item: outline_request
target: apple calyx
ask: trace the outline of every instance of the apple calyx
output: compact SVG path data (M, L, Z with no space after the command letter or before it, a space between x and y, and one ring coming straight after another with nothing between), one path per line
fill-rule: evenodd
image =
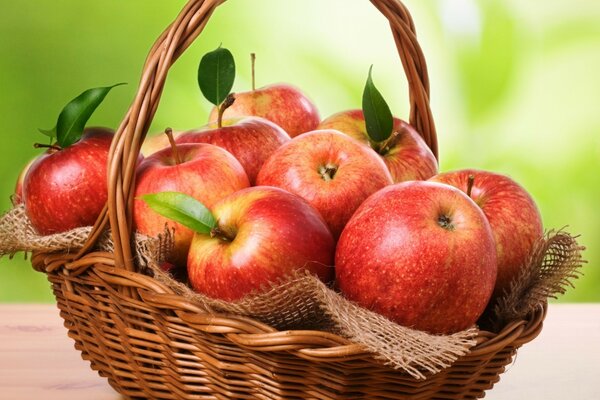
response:
M256 55L255 53L251 53L250 58L251 56L251 65L252 85L252 90L253 92L257 89L256 88L255 69Z
M337 172L338 168L339 167L333 164L329 163L328 164L320 166L318 171L322 179L328 182L333 180Z
M176 143L174 139L172 129L170 128L166 128L165 131L166 136L168 137L172 152L173 157L176 165L180 165L182 162Z
M235 97L234 93L230 93L223 102L220 106L218 110L218 118L217 122L218 124L218 128L222 128L223 115L226 110L233 105L235 101Z
M448 215L444 214L440 214L437 221L438 225L442 228L449 231L454 231L456 227L452 224L452 220Z
M472 174L471 173L468 177L467 189L466 193L469 198L471 198L471 195L475 179L475 176Z

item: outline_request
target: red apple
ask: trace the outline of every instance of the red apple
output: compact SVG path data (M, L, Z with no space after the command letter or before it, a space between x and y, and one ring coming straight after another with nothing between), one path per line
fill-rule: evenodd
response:
M363 110L350 110L335 114L322 121L317 129L336 129L371 147L381 155L389 169L395 182L400 182L412 180L427 180L438 173L438 164L434 155L422 138L411 125L397 118L394 118L394 135L384 146L370 141L367 132Z
M413 181L393 185L379 191L363 203L346 226L339 240L336 253L336 277L341 291L347 298L404 326L437 334L449 334L472 326L485 309L493 290L496 277L496 255L494 241L489 224L480 208L462 192L450 186L431 182Z
M490 223L496 244L498 267L498 275L494 296L500 295L510 286L510 282L518 275L521 268L525 265L532 250L534 242L543 235L543 227L540 213L534 201L524 188L510 178L506 176L490 172L475 170L463 170L440 174L430 180L448 184L468 193L469 175L474 178L470 197L480 206Z
M244 168L252 185L254 185L260 169L269 156L283 144L289 142L290 138L286 132L277 125L263 118L257 117L247 117L239 119L223 120L223 125L220 129L214 124L210 124L199 130L186 132L177 138L177 143L209 143L224 148L236 157Z
M269 187L254 187L242 190L222 200L211 209L213 215L218 224L209 235L196 233L191 246L188 261L188 277L194 289L211 297L227 300L236 300L290 275L295 271L305 269L317 275L325 282L329 282L333 276L333 260L335 249L335 242L327 226L317 211L301 198L280 189Z
M224 118L231 118L247 116L255 116L262 117L273 122L282 128L292 137L316 129L321 118L316 107L299 89L287 84L275 84L254 90L235 94L235 102L224 113ZM209 118L209 122L216 122L218 118L218 110L214 107Z
M320 212L336 238L359 205L369 196L378 190L392 183L391 175L380 157L372 150L364 146L355 140L334 130L323 130L306 133L279 148L267 161L259 173L257 180L257 185L276 186L301 196Z
M81 139L73 145L59 150L52 148L36 159L25 176L23 190L23 194L26 212L34 228L42 235L64 232L75 228L93 225L101 212L107 200L107 167L108 153L113 136L113 131L103 128L90 128L85 130Z
M12 199L14 205L22 204L24 202L23 193L24 180L27 173L36 159L30 160L21 171L17 179L15 187L14 195Z
M171 148L165 148L144 159L138 167L133 219L136 228L140 233L150 236L155 236L164 232L166 224L174 230L174 248L172 258L168 260L180 265L185 265L187 254L193 235L191 230L158 214L148 207L146 203L139 198L143 195L168 191L184 193L200 201L208 207L212 207L216 202L233 193L249 186L249 181L240 163L228 152L216 146L208 144L184 144L176 146L180 163L177 162L177 156Z

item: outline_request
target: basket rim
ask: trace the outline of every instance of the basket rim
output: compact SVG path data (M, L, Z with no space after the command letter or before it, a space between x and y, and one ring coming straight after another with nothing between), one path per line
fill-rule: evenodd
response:
M169 310L192 328L209 333L224 333L234 344L253 351L268 352L290 351L295 353L298 357L313 361L332 362L369 357L373 358L374 354L365 347L337 334L319 330L280 330L250 317L204 310L152 277L143 273L129 271L102 263L97 260L107 261L97 254L88 261L93 264L93 268L82 268L81 264L86 258L70 263L63 261L61 268L56 266L69 255L38 253L33 253L31 261L36 270L48 274L62 274L71 276L88 273L93 273L108 285L130 288L136 291L141 301L159 309ZM476 344L470 348L464 358L473 358L496 352L510 345L518 347L535 339L541 331L546 314L548 304L545 302L538 305L526 318L509 322L497 333L479 329L475 338ZM108 258L115 257L110 253L104 253Z

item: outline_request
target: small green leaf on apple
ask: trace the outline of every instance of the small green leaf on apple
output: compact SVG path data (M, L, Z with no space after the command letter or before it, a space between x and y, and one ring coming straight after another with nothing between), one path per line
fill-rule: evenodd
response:
M47 136L52 140L52 139L56 138L57 135L56 126L54 128L50 129L44 129L38 128L39 132Z
M79 141L83 133L86 123L97 108L103 101L112 88L126 84L120 83L112 86L88 89L72 100L65 106L59 115L57 123L54 128L48 130L38 129L41 133L52 138L56 137L58 144L61 148L65 148Z
M369 75L364 90L362 104L368 136L375 143L386 141L392 134L393 128L393 117L389 107L385 100L373 82L372 75L373 65L369 70Z
M235 78L236 69L234 57L228 49L220 47L204 55L200 62L198 70L198 82L201 90L206 99L216 106L218 106L225 100L232 90Z
M151 209L163 216L179 223L201 234L211 234L211 231L217 227L217 223L211 212L200 202L194 198L185 194L176 192L162 192L160 193L142 195L141 199L148 204Z

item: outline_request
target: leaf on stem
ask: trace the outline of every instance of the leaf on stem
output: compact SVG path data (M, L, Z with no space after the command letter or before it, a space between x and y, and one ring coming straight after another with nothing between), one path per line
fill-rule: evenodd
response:
M391 136L393 129L393 117L389 107L385 100L374 84L372 78L372 70L373 66L371 66L369 72L368 78L364 90L362 104L368 136L373 142L382 142L386 140Z
M211 230L217 226L216 221L211 212L202 203L190 196L176 192L162 192L160 193L143 195L141 198L154 211L163 216L179 223L191 229L196 232L204 234L210 234Z
M117 86L123 85L126 83L121 83L111 86L88 89L72 100L65 106L59 115L56 126L52 129L47 130L39 129L41 133L52 138L56 137L58 144L61 148L65 148L79 141L83 133L86 123L97 108L102 102L111 89Z
M200 62L198 70L198 82L201 90L206 99L216 106L220 105L230 93L235 79L235 62L232 53L227 49L220 47L215 50L204 55Z
M56 137L57 135L57 130L56 125L54 128L46 130L47 129L44 129L38 128L39 132L47 136L52 139Z

